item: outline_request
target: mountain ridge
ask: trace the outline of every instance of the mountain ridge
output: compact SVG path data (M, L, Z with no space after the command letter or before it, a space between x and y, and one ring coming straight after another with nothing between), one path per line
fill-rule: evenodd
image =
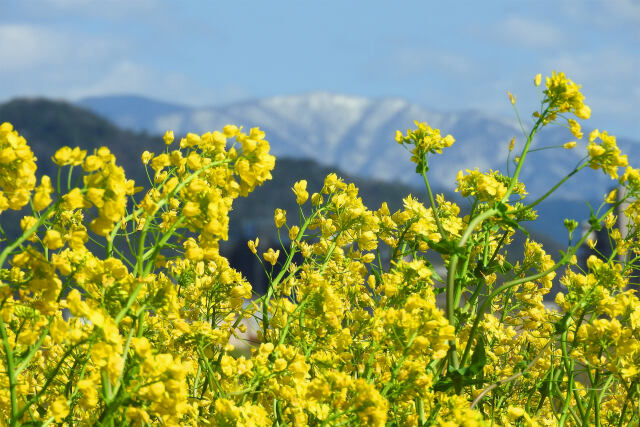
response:
M38 175L45 173L52 177L58 172L50 157L62 145L78 146L89 151L107 145L116 156L118 165L123 166L129 178L135 179L138 184L146 183L146 174L140 164L140 155L144 149L157 152L166 148L160 135L154 136L122 130L103 118L70 103L31 98L16 100L0 105L0 122L10 121L27 140L38 159ZM273 212L275 208L286 208L294 217L297 210L294 194L290 190L296 180L304 179L308 180L310 192L319 190L327 173L335 172L348 182L352 182L360 189L359 194L370 209L377 209L383 201L387 201L392 212L401 208L403 198L411 193L427 204L424 185L415 186L353 176L335 166L320 165L315 159L293 159L281 156L277 160L272 179L259 188L249 197L237 199L230 216L230 240L221 245L231 254L236 266L251 265L247 258L246 240L258 237L277 245L277 239L274 235ZM567 231L552 231L548 226L536 227L534 223L526 223L527 227L531 226L534 239L542 242L553 255L562 247L556 243ZM3 213L3 228L12 237L16 237L19 229L20 218L27 213L10 211ZM444 192L446 199L457 202L465 213L472 206L457 195L434 186L434 192ZM520 236L514 250L521 250L524 236ZM555 215L553 223L562 225L562 219ZM563 203L560 208L564 213L571 204ZM74 169L74 176L79 177L78 169ZM247 269L247 274L256 269Z
M302 158L314 158L324 165L337 167L352 175L419 185L422 177L406 172L412 170L410 156L394 140L395 131L415 127L414 121L424 121L457 139L456 143L440 155L432 156L430 173L433 185L453 191L457 172L461 169L499 170L504 173L515 168L513 164L507 165L509 140L516 137L516 150L511 155L511 160L525 142L517 120L495 116L483 111L438 112L397 97L370 98L320 91L301 94L284 95L246 100L222 106L208 107L190 107L174 105L174 110L165 113L151 114L141 112L144 108L137 106L125 112L109 111L98 97L84 102L84 106L102 114L122 127L128 122L136 123L136 129L158 134L170 129L178 135L188 132L203 133L232 123L249 127L258 126L266 132L275 155ZM581 141L575 150L554 149L531 153L521 175L533 196L539 196L570 172L572 168L586 153L585 143ZM581 173L590 184L586 186L572 179L568 182L561 198L577 201L598 199L613 183L600 171L588 171ZM560 145L575 139L568 130L560 126L544 129L534 144L538 149L541 145ZM620 137L618 145L634 159L640 158L640 143ZM153 110L156 101L151 100L149 111Z

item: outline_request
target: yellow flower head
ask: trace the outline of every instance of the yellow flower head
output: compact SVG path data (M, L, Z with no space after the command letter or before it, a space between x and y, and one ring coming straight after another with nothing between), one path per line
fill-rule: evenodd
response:
M81 165L85 157L87 152L86 150L82 150L78 147L72 148L65 146L58 149L52 158L52 160L56 165L60 166L64 166L69 165L76 166Z
M257 238L253 241L251 240L247 242L247 244L251 252L255 255L257 252L257 248L259 244L259 238Z
M60 232L53 230L48 230L43 241L43 242L48 249L53 250L61 248L64 244Z
M52 402L49 408L49 414L54 418L56 422L61 422L69 413L69 407L67 399L62 395L60 395Z
M163 137L163 139L166 145L170 145L174 140L174 132L171 130L167 130L169 131L166 131Z
M628 162L627 155L622 155L620 150L617 146L616 141L616 137L612 135L608 135L606 131L601 132L597 129L591 132L587 149L590 157L589 166L593 169L601 169L613 179L618 179L618 168L627 166ZM601 140L600 144L595 143L597 139Z
M460 192L463 197L476 196L479 201L487 202L498 201L503 198L507 191L507 187L496 178L500 175L493 171L483 174L477 169L472 171L467 169L465 175L462 170L458 172L457 179L458 185L455 191Z
M568 122L570 129L571 133L578 139L582 139L583 135L580 124L576 121L572 119L569 119Z
M296 200L297 204L301 205L303 204L308 200L309 196L308 192L306 191L307 187L307 181L305 180L300 180L294 184L293 191L296 196Z
M275 265L278 259L280 251L278 250L275 251L271 248L269 248L267 252L263 253L263 258L273 266L274 265Z
M565 76L563 72L557 73L554 71L551 77L546 77L546 88L544 92L549 103L549 108L551 113L573 112L578 117L584 119L589 119L591 111L589 107L584 104L584 95L578 90L582 87L576 84Z
M539 72L534 78L534 83L536 87L539 87L541 83L541 78L542 76Z
M456 141L451 135L441 136L440 130L429 126L425 122L415 122L417 129L414 130L408 129L405 136L399 131L396 132L396 141L400 144L413 145L414 149L412 150L413 156L411 160L415 163L420 163L424 155L428 153L442 153L442 149L449 147Z
M144 151L141 156L141 161L142 159L143 164L147 165L154 156L154 153L152 153L148 151Z
M274 213L274 221L277 228L281 228L286 222L286 211L282 209L276 209Z

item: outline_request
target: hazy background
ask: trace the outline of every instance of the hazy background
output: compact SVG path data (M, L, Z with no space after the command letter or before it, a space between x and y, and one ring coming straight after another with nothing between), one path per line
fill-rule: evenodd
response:
M516 94L524 112L532 110L536 98L530 82L535 73L549 74L554 69L565 71L576 82L583 85L588 104L593 108L593 122L618 135L638 139L640 121L640 2L633 0L442 2L414 1L235 1L231 2L138 0L1 0L0 7L0 103L18 96L43 96L74 101L87 96L114 94L135 94L191 106L216 106L249 99L319 90L368 97L399 97L438 111L477 109L496 115L512 116L505 91Z
M385 200L394 211L409 192L426 201L422 179L414 173L408 155L394 140L395 130L413 126L413 120L425 121L455 136L457 144L431 161L430 179L435 190L458 202L465 213L471 204L454 193L456 172L465 168L514 172L507 145L515 136L517 154L525 141L505 92L514 92L526 127L531 125L530 113L537 108L537 94L532 82L534 74L561 70L580 85L593 112L584 132L596 127L618 136L618 143L636 168L640 163L640 0L439 2L417 1L283 1L39 0L0 0L0 122L9 121L26 137L39 159L39 172L55 176L56 168L48 160L60 145L79 146L91 150L107 144L130 176L142 185L146 180L139 153L165 149L160 136L167 129L174 129L178 137L187 132L207 132L229 123L263 128L278 159L272 179L249 197L237 200L231 213L230 240L223 245L224 255L251 280L256 290L265 291L264 275L245 243L259 235L263 246L279 246L273 223L273 209L286 208L294 218L297 207L290 188L297 179L308 179L310 191L318 191L326 174L333 171L359 187L364 203L374 210ZM563 218L588 219L589 205L597 207L616 182L601 172L587 169L567 182L558 193L536 207L542 219L524 224L535 240L542 242L549 253L558 254L568 240ZM582 140L575 150L540 150L530 154L520 176L530 193L528 203L543 194L583 160L586 144ZM561 145L575 138L560 125L543 130L534 147ZM3 227L17 233L20 212L3 215ZM517 257L526 236L520 232L508 253Z

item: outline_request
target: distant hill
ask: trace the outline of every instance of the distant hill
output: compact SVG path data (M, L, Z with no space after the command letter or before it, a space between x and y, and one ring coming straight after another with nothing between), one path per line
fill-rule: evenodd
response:
M208 131L232 123L247 127L258 126L265 131L276 156L314 159L324 165L339 168L350 175L421 186L421 178L413 173L408 153L394 141L395 130L414 127L414 121L424 121L456 137L456 143L442 154L432 157L430 175L435 186L453 191L458 170L478 168L482 170L492 169L507 173L508 144L512 137L516 137L516 148L512 154L511 162L525 142L517 120L492 116L480 111L438 112L398 98L375 99L322 92L272 97L207 108L193 108L163 103L138 97L94 97L80 103L123 127L159 134L170 128L178 134ZM567 174L586 154L586 143L581 141L578 148L571 150L558 149L537 151L530 154L521 175L532 197L541 195ZM569 180L555 199L579 201L599 200L613 182L600 171L584 170L577 176ZM534 142L534 148L564 144L575 139L563 126L555 126L544 130ZM619 138L618 143L633 164L640 165L640 142ZM525 127L530 127L529 111L522 111ZM594 125L606 130L606 123L591 123L587 121L584 126ZM512 162L509 167L513 172L514 166Z
M336 167L330 167L309 159L278 157L272 179L254 191L248 198L241 198L235 201L230 220L230 240L222 245L223 251L234 261L234 265L245 272L260 290L260 274L256 274L256 265L246 246L246 241L260 235L265 248L269 245L275 246L276 238L273 214L274 208L285 208L287 212L291 223L297 217L297 206L291 190L294 182L300 179L307 179L310 192L319 190L327 174L334 171L347 182L354 182L360 190L360 195L369 209L377 209L383 201L387 201L392 211L401 208L403 198L411 193L425 202L426 198L422 187L361 177L353 177ZM76 146L89 150L103 146L109 147L127 172L127 176L141 183L147 181L140 163L140 155L145 149L159 151L164 145L160 136L150 136L144 133L123 130L95 114L72 104L42 99L18 99L0 105L0 122L9 121L24 135L38 158L39 173L45 173L54 177L57 169L49 159L58 148L65 145ZM544 243L550 252L556 254L561 247L552 239L540 233L535 233L534 238ZM2 218L5 229L18 226L19 213L5 212ZM454 193L445 190L446 198L460 202L463 211L470 208ZM518 253L524 237L520 235L513 254Z
M158 101L148 99L143 97L131 95L124 95L120 96L112 96L92 97L86 98L78 102L78 105L99 115L105 117L123 129L127 129L139 132L145 132L155 134L163 134L165 130L159 131L163 128L160 123L156 123L159 117L176 114L181 114L190 111L190 107Z
M140 155L144 150L157 151L165 148L161 136L150 136L144 133L123 130L96 114L72 104L44 99L17 99L0 105L0 122L9 121L27 140L38 159L38 173L45 173L55 178L57 168L50 159L58 148L65 145L78 146L90 152L102 146L108 146L116 156L117 162L125 168L127 175L140 183L146 182L146 177L141 166ZM295 208L295 201L290 190L295 180L306 179L309 183L309 188L320 188L326 175L333 172L349 181L357 184L365 201L378 208L383 200L389 202L390 207L400 208L403 196L421 191L413 187L400 183L394 183L360 177L351 177L338 168L325 166L309 159L295 159L284 157L277 159L274 180L268 182L249 198L241 198L234 213L238 220L253 220L271 215L276 207ZM115 103L127 101L113 98Z
M164 144L160 138L120 129L104 118L92 112L69 103L36 98L34 99L17 99L0 105L0 122L9 121L25 137L38 158L38 171L54 178L58 168L52 163L51 158L57 149L66 145L73 147L78 146L89 151L107 145L116 156L117 161L137 182L146 179L140 167L140 155L145 150L164 149Z

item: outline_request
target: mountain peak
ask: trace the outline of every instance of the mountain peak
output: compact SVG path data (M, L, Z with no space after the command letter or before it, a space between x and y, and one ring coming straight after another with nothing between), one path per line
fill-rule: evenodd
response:
M395 131L414 127L414 121L423 121L456 138L456 144L441 155L433 156L429 164L432 183L442 188L452 189L455 183L457 171L461 169L499 170L506 174L513 171L513 154L509 160L508 144L512 137L516 137L516 151L522 147L524 137L516 120L493 116L483 111L469 110L454 112L437 112L400 98L384 98L376 99L323 91L276 96L209 108L189 108L177 106L159 108L155 100L145 104L144 98L137 97L130 106L114 108L113 100L108 98L102 104L99 98L93 98L94 110L124 127L161 134L168 128L179 134L190 132L205 132L220 128L229 123L250 127L258 126L266 132L274 154L281 156L316 159L323 164L338 167L352 175L417 184L422 179L411 172L414 167L406 150L395 142ZM583 143L580 149L570 150L555 149L533 152L520 175L533 196L549 188L565 176L584 154ZM573 178L565 187L566 194L576 199L589 200L599 199L610 183L600 171L584 171L592 185L585 186ZM557 126L544 130L534 142L538 147L560 145L573 138L567 129ZM638 146L619 139L620 146L633 158Z

